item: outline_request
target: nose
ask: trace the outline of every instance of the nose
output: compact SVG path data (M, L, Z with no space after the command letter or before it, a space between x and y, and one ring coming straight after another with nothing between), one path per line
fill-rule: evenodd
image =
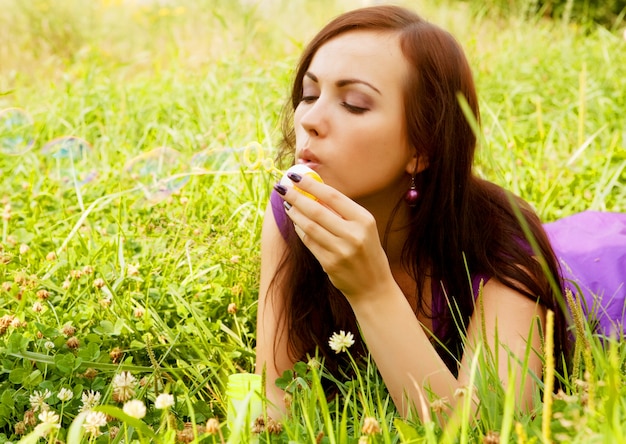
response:
M328 123L327 108L320 97L315 102L308 104L304 110L300 120L300 124L305 131L311 136L323 136L326 132L328 128Z

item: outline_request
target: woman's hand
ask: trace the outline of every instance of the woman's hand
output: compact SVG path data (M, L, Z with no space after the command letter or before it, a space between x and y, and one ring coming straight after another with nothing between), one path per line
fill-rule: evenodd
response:
M304 244L318 260L334 286L342 292L352 304L354 298L363 298L381 296L377 290L394 281L389 264L381 244L375 219L368 211L332 187L305 176L297 184L298 188L316 197L319 201L314 200L289 187L283 195L288 215L294 224L296 232Z

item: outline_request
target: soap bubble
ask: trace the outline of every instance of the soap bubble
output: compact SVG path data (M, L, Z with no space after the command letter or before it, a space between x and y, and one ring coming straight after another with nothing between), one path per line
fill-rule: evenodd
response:
M80 186L92 181L97 177L97 172L93 165L93 149L90 143L83 139L75 136L64 136L54 139L44 145L41 152L55 163L49 174L50 178L58 180L63 183L74 183Z
M272 159L268 156L261 144L254 142L243 147L231 148L222 147L206 149L195 154L191 159L192 172L203 174L217 174L248 173L266 171L276 172L281 173L275 167Z
M182 169L187 169L187 165L183 163L180 153L176 150L168 147L163 146L141 154L129 160L124 167L124 171L139 185L144 193L144 198L138 202L150 205L154 205L166 199L170 196L180 191L189 181L189 174L175 174Z
M18 155L23 154L31 149L34 145L35 133L34 125L32 117L25 111L19 108L8 108L0 111L0 152L9 155Z
M193 155L190 162L193 171L201 173L231 173L240 172L244 166L240 160L241 155L243 154L244 148L214 148L212 149L206 149Z
M180 154L177 150L163 146L141 154L129 160L124 167L124 171L134 180L146 185L156 184L160 180L172 175L183 166Z
M165 200L174 194L179 193L184 186L189 182L190 176L187 174L181 174L162 179L150 186L144 189L144 200L149 205L155 205Z

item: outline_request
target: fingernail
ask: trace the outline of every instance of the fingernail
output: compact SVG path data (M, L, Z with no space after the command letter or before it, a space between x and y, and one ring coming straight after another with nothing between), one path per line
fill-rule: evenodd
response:
M285 195L287 191L287 187L284 186L280 184L276 184L274 187L274 188L279 194L284 196Z
M290 172L287 175L289 179L296 183L301 181L302 178L303 177L296 173Z
M283 205L286 211L291 210L289 209L293 206L291 204L286 201L283 201Z

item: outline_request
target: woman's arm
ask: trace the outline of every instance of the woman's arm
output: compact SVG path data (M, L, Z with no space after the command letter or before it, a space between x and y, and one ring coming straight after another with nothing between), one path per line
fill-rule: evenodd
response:
M470 377L469 370L476 345L482 342L484 354L487 346L495 355L497 336L499 347L498 375L505 387L512 383L519 387L515 393L521 407L530 408L535 385L531 372L540 377L542 369L540 337L537 322L537 316L543 324L545 314L544 309L525 296L505 286L493 278L483 288L483 302L476 307L468 326L466 351L462 359L458 379L450 372L430 342L401 292L390 285L382 298L359 299L352 305L369 350L373 357L398 409L405 415L413 405L420 407L420 399L429 399L425 394L426 387L437 398L444 399L452 408L460 399L454 396L457 389L467 387ZM531 328L533 329L529 367L530 372L521 380L522 367L516 363L522 363L526 352L527 342ZM510 366L515 366L516 381L508 381ZM483 318L486 338L483 342Z
M280 294L281 285L276 283L270 287L278 266L287 246L279 230L273 215L270 203L266 210L262 229L261 244L261 270L257 322L256 373L261 374L265 369L266 375L266 393L268 401L268 415L276 419L284 414L285 408L283 399L284 393L273 382L287 369L292 368L294 364L293 360L289 358L287 345L288 333L285 327L285 322L278 322L284 307L284 301Z
M485 326L486 344L494 351L496 336L500 345L500 356L506 356L509 349L520 362L524 361L527 337L538 316L543 322L544 312L532 301L492 278L484 287L481 307L477 307L469 324L467 352L463 357L458 379L450 372L431 343L393 276L379 239L375 221L367 211L331 187L305 178L297 186L319 198L323 205L289 189L283 198L293 206L287 213L297 227L296 231L304 243L318 259L332 282L346 297L353 309L368 348L376 363L396 405L403 414L407 414L413 405L420 406L427 389L437 398L446 399L453 407L456 401L455 390L466 387L469 381L469 367L472 355L471 351L482 339L482 325ZM529 368L537 374L541 373L541 364L539 335L537 329L533 334L533 351L530 355ZM530 374L522 381L513 381L524 389L519 393L525 403L530 404L534 387ZM505 385L510 383L507 359L502 359L498 364L498 375Z

